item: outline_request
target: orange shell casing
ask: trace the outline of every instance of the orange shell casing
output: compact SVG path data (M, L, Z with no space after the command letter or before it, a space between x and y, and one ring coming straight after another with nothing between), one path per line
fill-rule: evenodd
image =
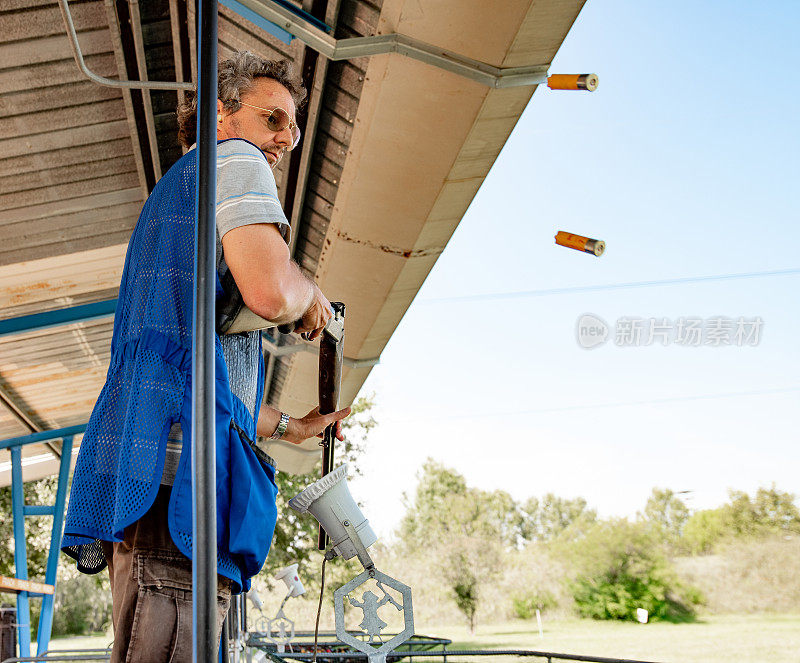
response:
M585 251L587 242L589 241L589 238L562 231L558 231L555 237L556 244L581 251Z
M553 74L548 77L547 85L550 89L573 90L579 89L578 83L580 75L578 74Z

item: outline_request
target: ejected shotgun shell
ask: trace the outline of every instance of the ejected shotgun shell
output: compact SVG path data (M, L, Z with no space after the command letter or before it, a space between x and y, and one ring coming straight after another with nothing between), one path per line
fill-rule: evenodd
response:
M593 91L597 89L599 81L597 74L556 74L548 76L547 84L550 89L565 90L576 90Z
M602 255L605 249L605 242L601 240L593 239L562 231L558 231L555 237L556 244L577 250L587 252L599 257Z

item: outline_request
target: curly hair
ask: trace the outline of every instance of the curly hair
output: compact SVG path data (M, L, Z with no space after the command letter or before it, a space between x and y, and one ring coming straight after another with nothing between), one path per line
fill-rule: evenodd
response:
M250 89L255 79L261 77L273 79L285 87L291 95L298 109L302 106L307 94L301 80L294 76L291 62L284 60L270 60L262 58L248 51L235 52L230 58L218 63L218 97L223 103L225 109L234 112L240 108L240 95ZM197 114L197 95L196 90L185 93L185 102L177 106L178 132L179 143L188 148L196 142Z

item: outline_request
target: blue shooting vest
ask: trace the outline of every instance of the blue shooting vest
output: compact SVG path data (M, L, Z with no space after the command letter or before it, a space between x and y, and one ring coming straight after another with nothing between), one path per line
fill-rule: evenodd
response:
M105 384L89 420L75 468L61 549L78 560L81 571L98 572L106 565L97 540L122 541L125 528L147 513L158 492L164 466L168 433L173 423L180 423L183 434L182 451L169 503L169 527L174 543L183 554L192 558L192 480L191 469L192 347L196 173L196 148L182 157L158 183L144 205L128 248L114 323L110 364ZM250 589L250 578L260 570L268 554L276 520L274 467L259 460L251 445L256 438L256 421L241 400L232 393L219 336L215 339L216 410L216 478L218 573L232 580L234 592ZM263 397L264 365L260 361L257 405ZM217 276L217 298L224 292Z

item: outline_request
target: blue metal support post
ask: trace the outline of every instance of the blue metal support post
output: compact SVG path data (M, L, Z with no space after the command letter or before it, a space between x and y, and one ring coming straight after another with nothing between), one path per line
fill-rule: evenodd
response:
M73 436L65 436L62 442L62 448L55 505L52 507L53 515L53 521L50 544L48 555L45 579L45 584L56 586L61 537L63 528L68 480L70 470L73 441ZM40 655L48 649L52 628L55 593L43 596L37 636L37 655Z
M66 499L74 435L83 433L87 426L83 424L60 429L40 432L0 441L0 449L9 449L12 463L12 509L15 550L15 578L28 581L27 550L24 520L26 516L53 516L53 521L44 582L55 590ZM25 505L22 467L22 446L40 442L62 438L62 445L55 505ZM37 657L48 649L52 626L55 594L43 594L21 591L17 594L17 616L19 653L21 657L30 656L31 631L30 612L30 596L42 596L42 601L37 633Z
M27 552L24 519L24 496L22 472L21 451L21 446L15 446L10 448L12 463L12 500L13 530L15 546L14 554L15 562L15 577L24 580L28 580ZM20 591L17 596L17 610L18 642L20 657L30 656L30 644L31 638L29 600L28 591Z
M197 663L209 663L217 657L218 638L216 633L217 583L215 385L215 322L214 318L216 223L216 155L217 149L216 115L218 79L217 70L218 8L216 0L198 0L197 15L198 70L196 236L192 363L192 409L193 567L193 660Z

